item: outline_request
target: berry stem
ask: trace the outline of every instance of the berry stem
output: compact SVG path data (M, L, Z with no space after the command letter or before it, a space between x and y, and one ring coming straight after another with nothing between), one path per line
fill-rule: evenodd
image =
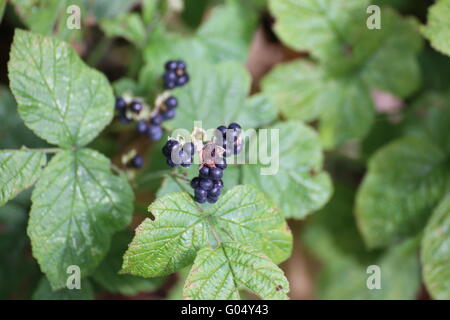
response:
M63 150L64 149L58 148L27 148L23 149L4 149L0 150L3 152L7 152L24 151L30 151L48 153L56 153Z

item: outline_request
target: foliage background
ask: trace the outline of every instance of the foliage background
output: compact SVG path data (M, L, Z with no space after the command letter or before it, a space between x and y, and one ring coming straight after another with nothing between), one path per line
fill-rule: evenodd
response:
M280 265L290 284L290 299L450 299L450 209L448 187L450 168L450 26L450 1L412 0L279 0L222 1L218 0L68 1L0 1L1 33L0 72L0 149L50 148L49 142L67 148L70 138L43 133L39 139L24 124L17 110L17 103L9 88L19 91L21 78L8 75L7 64L15 27L67 41L86 64L104 73L118 95L128 91L151 102L157 92L163 63L170 58L179 57L187 61L192 79L187 89L178 89L176 95L183 104L174 120L167 123L166 129L191 128L193 120L202 119L206 128L235 121L246 127L281 129L282 168L277 176L264 179L258 176L259 165L230 168L225 172L227 188L241 183L256 185L286 217L293 235L292 256ZM98 137L90 131L80 144L97 151L91 160L85 155L85 161L95 163L104 155L118 168L127 170L121 163L121 156L134 149L145 156L146 166L130 180L132 191L126 188L117 192L117 204L131 203L134 192L134 209L128 220L118 214L116 222L105 216L106 233L114 234L106 256L99 262L86 262L92 271L82 291L52 290L48 277L55 283L61 280L32 257L30 241L43 235L36 231L28 231L31 190L26 190L0 207L0 299L181 299L181 291L189 270L185 268L168 276L146 279L130 275L118 275L125 252L137 226L148 216L147 205L159 205L154 200L180 189L171 176L163 174L166 167L160 151L165 139L154 144L135 133L134 127L120 124L114 119ZM365 287L367 265L379 264L383 271L383 289L370 291ZM112 117L110 93L105 91L106 104L100 103L90 119L99 122L99 133ZM73 31L65 27L66 9L71 3L82 7L82 29ZM368 15L366 9L371 3L382 7L382 30L368 30L365 24ZM34 187L39 191L47 184L44 179ZM257 298L252 293L244 292L242 298ZM92 169L106 172L109 164ZM109 246L101 242L98 250L106 250ZM62 168L67 159L58 154ZM196 169L188 169L188 177L194 176ZM43 192L45 201L53 192ZM280 192L272 192L275 185Z

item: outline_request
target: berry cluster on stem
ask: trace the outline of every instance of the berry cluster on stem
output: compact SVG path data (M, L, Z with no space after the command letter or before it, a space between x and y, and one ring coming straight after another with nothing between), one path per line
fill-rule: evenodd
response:
M163 135L162 123L175 117L178 104L177 98L170 93L170 89L188 84L189 78L185 61L179 60L176 61L168 61L165 65L165 71L163 76L164 82L164 88L169 90L165 91L156 98L155 105L152 109L144 103L143 99L136 97L131 97L127 95L117 97L115 106L118 113L118 119L122 122L127 124L133 121L137 121L136 129L138 133L145 135L152 141L156 141L161 139Z

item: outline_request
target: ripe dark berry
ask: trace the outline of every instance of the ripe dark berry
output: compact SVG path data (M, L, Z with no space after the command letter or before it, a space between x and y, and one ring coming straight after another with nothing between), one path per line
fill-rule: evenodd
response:
M180 69L185 70L187 67L186 63L184 61L180 60L179 60L175 63L177 63L176 68L176 69Z
M223 170L219 168L215 167L216 168L210 168L209 173L209 177L214 180L220 180L222 178L223 174Z
M200 177L205 178L207 178L209 175L210 168L206 166L202 166L204 167L201 167L199 171Z
M194 191L194 193L195 197L200 198L206 198L208 194L209 193L205 190L201 188L196 188Z
M195 151L195 147L193 143L192 142L188 142L183 145L183 150L187 153L191 155L194 155Z
M201 197L194 197L195 201L199 203L205 203L207 201L207 197L199 198Z
M147 135L151 140L156 141L161 139L163 134L162 128L156 125L149 125L148 128Z
M200 178L196 177L192 179L190 184L193 189L194 189L198 188L200 180Z
M218 196L212 197L214 196L208 196L207 199L208 203L214 203L218 201Z
M217 187L212 186L214 187L212 188L208 191L208 196L211 196L216 197L220 196L221 192L221 188Z
M131 159L131 166L137 169L143 168L142 167L144 163L144 159L141 156L137 155Z
M213 186L213 181L211 179L207 178L201 178L199 184L200 188L204 189L205 190L210 190Z
M216 167L221 169L223 170L227 168L227 164L225 158L220 158L220 160L219 161L215 163Z
M119 110L124 110L127 106L126 101L121 97L117 97L116 99L115 106L116 110L121 111Z
M167 61L165 65L165 69L169 71L172 70L176 70L178 66L178 61Z
M143 134L147 133L148 128L148 124L144 121L139 121L137 124L136 130L137 128L138 133Z
M140 102L136 101L132 101L134 102L131 102L130 106L130 110L136 113L141 113L139 112L143 109L143 105Z
M165 120L169 120L174 118L176 113L175 109L170 109L166 111L162 114L163 119Z
M235 123L231 123L228 127L228 129L235 130L237 131L238 130L240 131L241 130L241 126L239 124Z
M127 124L131 122L131 119L128 118L126 114L126 110L125 109L121 111L120 110L118 118L120 122Z
M164 103L169 110L172 109L176 108L178 104L178 102L177 98L173 96L169 96L165 101Z
M155 125L160 125L163 121L164 120L161 114L157 113L159 114L154 115L151 119L150 122Z
M169 81L165 82L165 88L168 89L174 89L176 86L177 85L175 80L173 81Z
M223 189L224 185L222 180L215 180L213 183L213 187L216 187L220 189Z
M180 143L176 140L174 140L172 139L167 141L162 150L164 155L167 157L171 157L172 149Z
M177 78L177 86L182 86L186 84L189 80L189 78L188 74L185 74Z

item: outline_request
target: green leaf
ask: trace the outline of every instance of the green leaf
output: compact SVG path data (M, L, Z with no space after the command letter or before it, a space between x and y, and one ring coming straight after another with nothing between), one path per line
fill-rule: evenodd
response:
M423 277L429 291L434 298L439 299L446 300L450 299L450 271L449 267L450 259L450 195L447 194L433 213L426 227L422 243L421 259L423 267Z
M413 299L417 293L420 286L420 270L417 252L419 242L417 238L394 246L383 252L379 250L367 250L356 226L356 222L353 214L354 190L343 184L336 184L333 198L326 207L311 218L302 233L302 240L312 254L318 258L322 266L317 278L318 297L322 299ZM378 265L381 269L381 289L371 290L367 288L366 282L370 274L366 272L369 265Z
M3 16L6 5L6 0L0 0L0 23L1 23Z
M145 26L142 20L140 15L136 13L131 13L108 19L104 19L100 21L100 26L105 33L109 37L121 37L126 39L137 46L140 47L144 45L146 38L146 33Z
M330 51L335 52L343 50L344 44L352 44L357 41L358 34L354 31L354 26L361 22L365 23L360 27L365 27L366 9L368 5L368 0L324 0L320 1L314 0L270 0L269 5L271 12L276 17L275 31L282 41L291 47L300 51L309 51L319 58L329 57Z
M66 268L71 265L79 265L83 277L91 274L105 256L108 251L112 234L126 227L131 221L133 194L125 176L114 176L110 170L111 165L109 160L95 151L88 149L82 149L75 151L63 151L56 154L45 169L34 190L32 196L33 205L31 210L28 231L32 244L33 254L51 283L53 288L58 289L64 287L67 277Z
M109 292L114 293L119 293L125 295L132 296L137 294L140 292L147 292L156 290L164 282L164 278L157 278L147 279L130 275L120 275L118 274L121 268L123 255L126 251L132 239L132 232L124 231L116 234L113 238L111 244L111 248L107 255L92 275L93 280L99 284Z
M9 200L15 197L18 193L34 184L41 174L42 170L46 163L46 157L45 153L24 149L14 151L6 151L0 150L0 206L4 205Z
M28 147L44 147L48 145L33 134L24 124L17 111L17 106L13 96L6 87L0 86L0 117L2 120L2 125L0 129L0 148L11 149L17 149L25 145Z
M370 265L376 265L380 267L381 283L381 289L368 290L366 281L372 275L366 271L369 264L363 265L349 259L336 260L333 264L326 265L319 275L319 280L318 295L320 299L339 299L366 300L370 299L381 300L398 300L415 299L420 288L420 267L417 255L418 241L414 239L395 246L386 251L378 260L373 261Z
M263 299L288 299L286 294L289 290L289 284L284 276L283 271L276 266L270 259L256 250L243 244L234 242L224 242L218 248L205 247L199 251L185 284L183 295L185 299L206 300L227 300L240 298L239 291L240 288L246 288L255 293Z
M48 38L17 29L15 34L11 52L11 57L8 65L10 84L13 93L19 105L19 112L26 125L39 136L51 143L65 147L85 145L94 139L113 118L114 98L111 88L106 78L99 72L86 66L69 45L54 38Z
M284 8L279 17L279 24L283 26L284 16L295 9L289 10L290 6L296 7L308 17L304 19L286 20L286 30L293 31L296 23L304 29L305 34L294 33L302 40L301 44L308 43L307 39L317 31L322 37L314 35L311 39L318 42L311 42L311 51L320 57L318 66L301 60L278 66L265 77L262 82L263 91L287 119L299 119L309 121L319 119L322 142L325 148L332 148L352 138L361 139L368 133L374 119L374 114L371 91L375 89L385 91L402 98L407 97L415 91L420 83L420 70L417 59L417 55L422 43L420 37L416 32L417 24L416 20L403 18L390 9L382 10L382 28L378 30L370 30L366 27L365 18L360 21L352 20L344 37L334 37L321 29L322 23L328 28L335 29L340 27L333 27L334 19L352 12L351 6L360 7L361 1L346 1L345 5L338 1L314 1L310 0L288 1L272 0L273 6ZM312 9L327 4L326 11ZM358 9L365 14L366 6ZM310 34L305 33L310 28L315 30ZM353 33L358 36L353 40ZM393 67L385 68L386 64Z
M220 239L224 241L238 241L254 247L268 256L277 263L284 260L290 255L292 238L283 218L263 195L255 189L249 186L237 186L223 195L217 203L210 207L201 208L187 193L172 193L159 198L149 206L149 210L154 217L154 221L147 219L137 228L135 237L124 257L123 272L149 277L153 277L172 273L192 263L198 250Z
M195 121L202 121L202 126L205 130L210 129L214 129L223 124L228 124L232 122L240 123L245 128L258 127L271 122L276 118L276 114L272 107L271 103L263 96L259 94L246 98L250 91L250 75L239 63L229 62L214 65L203 62L197 62L189 65L191 80L188 85L177 93L180 107L177 110L177 116L174 120L168 121L165 125L168 129L181 128L192 130Z
M301 219L312 212L321 208L330 198L332 191L331 179L327 173L322 171L323 156L319 139L314 130L297 121L291 121L283 123L278 123L269 129L279 131L279 150L278 155L272 146L272 157L273 165L274 174L262 175L262 169L268 170L269 166L260 164L243 166L243 183L254 185L266 193L266 196L272 199L285 217ZM258 141L251 139L260 146L271 145L271 131L267 134L259 134ZM278 157L278 169L275 161Z
M92 288L88 280L82 280L80 289L71 289L65 288L55 291L53 290L49 281L47 278L43 277L40 282L36 290L33 294L32 299L35 300L94 300L94 294Z
M415 234L421 230L432 210L442 196L449 178L448 161L448 155L439 147L422 136L408 136L400 139L379 150L369 162L368 172L358 193L356 205L356 213L358 221L358 225L366 243L371 247L385 246L395 240Z
M427 21L427 25L422 28L422 32L426 38L430 40L432 47L441 52L447 55L450 55L450 40L448 36L450 32L450 0L439 0L429 8Z

